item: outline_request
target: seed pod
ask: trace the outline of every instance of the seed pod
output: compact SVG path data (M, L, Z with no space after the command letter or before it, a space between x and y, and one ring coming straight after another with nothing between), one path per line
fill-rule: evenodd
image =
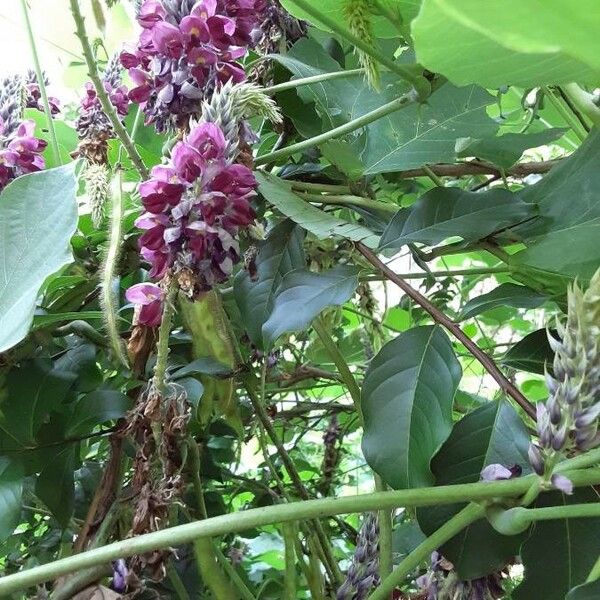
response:
M101 228L104 218L104 209L108 195L109 185L109 174L108 170L104 165L94 164L89 164L85 171L84 175L93 225L97 229Z

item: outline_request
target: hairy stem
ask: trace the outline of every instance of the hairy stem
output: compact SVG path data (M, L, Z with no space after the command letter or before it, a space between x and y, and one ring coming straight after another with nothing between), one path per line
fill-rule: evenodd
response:
M257 166L270 163L274 161L314 147L329 140L337 138L354 131L402 108L416 101L417 97L414 92L410 92L380 107L345 124L317 136L261 156L254 161Z
M83 17L79 5L79 0L70 0L70 7L76 27L76 34L80 41L88 71L90 77L103 110L109 119L116 135L123 145L129 157L143 179L147 179L149 175L148 171L134 144L122 123L118 115L107 94L100 76L94 55L87 34Z
M214 548L215 554L220 565L238 591L238 597L244 600L256 600L255 595L250 590L235 569L231 563L215 543Z
M165 295L163 312L159 332L156 363L154 371L153 382L159 392L164 395L166 388L166 372L168 364L169 348L169 340L172 323L175 310L175 300L178 290L176 282L171 281Z
M561 117L569 126L581 143L585 139L587 134L580 123L573 114L563 103L562 99L554 94L554 92L547 86L543 86L542 88L546 97Z
M389 509L383 509L378 511L379 538L379 573L382 581L392 572L393 562L392 534L393 532L392 511ZM387 487L382 478L376 472L374 476L376 492L385 492Z
M456 337L482 365L494 379L503 391L507 394L532 418L536 419L536 412L534 407L517 388L500 370L492 358L488 355L462 331L459 325L443 313L424 296L409 285L381 261L372 251L362 244L358 242L357 247L360 253L375 267L379 270L391 281L399 287L415 302L427 311L436 322L442 325Z
M114 355L125 368L129 368L128 362L118 328L118 296L114 290L113 284L120 255L122 234L123 205L122 200L122 171L117 169L114 177L111 196L111 209L109 243L102 271L100 298L104 316L109 341Z
M343 497L319 499L274 505L232 513L173 527L127 539L16 573L0 579L0 593L4 595L42 583L72 572L91 567L117 559L148 552L152 550L178 546L202 538L208 538L251 529L271 524L327 517L335 515L405 507L428 506L461 502L490 500L496 498L518 498L528 490L536 476L530 475L516 479L383 492ZM575 487L580 487L600 484L600 469L589 469L584 471L570 472L569 477Z
M325 73L308 77L293 79L289 81L262 89L262 92L268 95L273 95L280 92L295 88L320 82L350 77L356 75L360 75L364 73L364 69L362 68L346 70Z
M412 551L387 578L383 580L380 586L369 596L369 600L388 600L393 592L410 574L416 568L431 555L431 553L472 523L483 517L485 513L484 507L477 504L471 503L453 517Z
M57 165L61 165L62 162L51 110L47 94L44 75L39 59L35 37L33 31L28 9L27 0L21 0L21 5L34 65L35 72L38 83L51 143L54 159Z

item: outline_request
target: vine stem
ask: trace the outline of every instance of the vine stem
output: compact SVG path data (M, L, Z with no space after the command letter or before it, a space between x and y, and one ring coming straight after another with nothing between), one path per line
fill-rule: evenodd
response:
M261 91L267 95L273 95L280 92L299 87L316 83L350 77L364 73L364 68L358 68L356 69L345 70L325 73L308 77L293 79L289 81L262 89Z
M393 204L351 195L325 195L295 192L298 196L310 202L319 203L326 205L335 205L347 207L356 207L383 211L393 215L401 208Z
M129 369L129 364L123 348L123 344L118 329L118 316L117 312L118 302L118 297L113 288L113 283L119 259L121 246L123 209L122 196L122 169L117 168L114 176L111 197L111 210L109 243L102 271L101 293L100 297L110 344L115 356L125 367Z
M592 95L585 91L577 83L570 83L563 86L564 91L579 111L589 118L595 126L600 127L600 108L594 103Z
M586 583L589 583L597 580L600 579L600 555L591 570L586 579Z
M569 126L581 143L586 137L586 133L581 124L572 113L571 111L564 106L561 99L555 95L553 91L547 86L543 86L542 89L545 95L556 110Z
M169 339L173 318L175 311L175 300L178 289L176 282L174 280L169 283L165 294L164 305L159 332L157 347L157 355L153 380L155 386L160 393L164 394L166 387L166 373L168 364L169 348Z
M510 515L510 522L518 528L526 529L532 522L562 519L600 517L600 504L596 503L588 503L584 504L580 504L534 508L517 507L507 510Z
M119 541L0 578L0 595L6 595L56 578L66 574L114 560L163 548L174 547L191 542L199 538L213 537L251 529L272 524L328 517L339 514L357 513L384 509L452 504L457 502L490 500L496 498L518 498L527 491L536 475L529 475L518 479L392 491L333 498L318 499L274 505L241 511L181 525ZM580 487L600 484L600 469L589 469L584 471L571 471L569 477L575 487Z
M343 194L351 194L352 192L350 186L344 185L315 183L293 180L289 182L294 191L301 191L314 193L318 194L322 193Z
M426 79L414 73L409 69L398 64L393 60L383 54L376 48L359 37L350 32L343 24L318 10L312 0L295 0L295 4L313 18L324 24L334 32L392 71L413 85L423 97L427 95L429 85Z
M410 574L416 568L438 548L469 525L483 517L485 513L485 508L472 502L416 547L387 578L383 580L379 587L370 595L368 600L388 600L393 592Z
M287 523L282 525L282 534L284 541L285 571L284 584L284 600L296 600L297 587L296 584L296 567L295 544L296 535L295 528L293 523Z
M488 355L462 331L459 325L443 313L424 296L408 284L378 258L372 251L359 242L356 249L366 258L368 262L380 271L391 281L399 287L415 302L425 309L436 322L442 325L456 337L482 365L494 379L503 391L511 397L534 421L536 417L535 408L525 397L515 385L510 382L500 370L492 358Z
M329 140L337 138L354 131L402 108L417 101L417 96L415 92L411 91L392 101L378 108L329 131L256 158L255 163L257 166L270 163L281 158L287 157L299 152L309 149Z
M21 0L21 5L34 65L34 68L40 91L42 102L44 109L54 157L56 164L60 166L62 162L51 110L48 99L44 76L39 59L35 38L33 31L28 9L27 0Z
M107 94L99 74L93 51L88 38L83 17L79 5L79 0L70 0L70 7L76 27L76 34L80 41L88 71L90 77L103 110L109 119L116 135L123 145L129 157L143 179L148 179L149 172L119 117Z

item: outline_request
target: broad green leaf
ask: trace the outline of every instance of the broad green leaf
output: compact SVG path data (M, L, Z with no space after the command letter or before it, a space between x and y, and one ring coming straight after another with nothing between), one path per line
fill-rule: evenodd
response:
M544 295L536 292L525 286L518 285L511 283L504 283L499 286L490 292L471 299L464 306L460 316L461 320L468 319L495 308L508 306L515 308L532 309L541 306L548 298Z
M509 467L518 464L526 475L530 470L527 454L530 438L520 417L508 402L504 401L490 402L466 416L455 425L450 436L432 461L432 469L435 476L436 485L446 485L479 482L481 471L485 466L496 463ZM472 524L441 547L441 553L454 564L460 579L478 578L501 568L514 556L518 554L524 536L504 536L495 531L488 522L483 520ZM464 504L422 508L418 512L418 520L425 534L429 535L462 509Z
M492 163L501 168L507 169L514 165L520 158L525 150L549 144L559 139L568 129L550 128L539 132L530 134L520 133L507 133L500 136L471 141L457 154L460 159L473 156Z
M587 44L589 52L597 52L597 40L592 44L578 40L580 31L597 31L597 13L591 7L595 0L587 0L582 3L569 3L567 9L563 0L532 4L521 0L492 0L482 3L477 0L424 0L421 12L411 25L418 61L431 70L442 73L458 86L473 83L492 88L508 85L531 87L538 85L568 83L574 81L594 82L598 71L597 58L584 57L584 52L572 52L570 46ZM565 35L571 38L571 44L562 44ZM595 14L590 18L586 17L591 11Z
M572 589L566 596L565 600L598 600L600 597L600 580L596 580L591 582L582 584Z
M523 240L527 248L511 256L511 266L516 269L523 267L552 275L589 280L600 264L600 197L597 192L600 187L600 172L597 166L598 156L600 152L600 134L596 132L591 134L575 153L555 167L538 183L523 190L520 194L521 200L538 205L539 217L531 222L512 231L510 235Z
M73 514L74 506L74 471L76 467L76 453L77 445L71 444L64 449L51 461L47 464L38 476L35 487L35 493L44 503L52 513L62 528L66 529Z
M362 392L362 409L364 417L363 453L368 463L392 487L398 489L431 486L435 480L430 468L431 459L449 435L452 428L452 402L461 377L461 368L446 334L437 326L423 326L406 331L384 346L371 362L363 383Z
M32 330L36 330L54 324L74 320L94 321L101 320L105 317L101 311L84 311L80 312L73 312L49 314L34 315Z
M456 156L456 140L468 137L477 138L493 135L499 126L487 115L486 107L494 102L494 98L485 90L476 86L456 87L447 82L434 92L423 105L412 104L367 126L367 135L355 142L355 147L361 151L361 158L367 174L383 173L414 168L427 164L455 161Z
M291 184L274 176L257 171L256 176L259 183L259 190L265 199L293 221L312 233L320 239L325 239L333 235L339 236L354 241L360 241L372 248L378 247L378 237L372 231L361 225L349 222L322 211L309 203L291 190Z
M451 162L456 158L455 144L458 138L480 138L494 135L499 125L487 115L486 108L495 99L484 89L473 86L458 88L449 83L438 88L423 105L409 105L365 127L363 135L355 139L352 146L364 165L366 175L419 167L426 163ZM366 114L397 98L408 89L407 84L389 72L382 75L382 92L378 94L373 92L360 76L331 80L299 88L298 93L305 102L315 102L323 121L323 129L328 130ZM341 70L339 65L317 42L302 39L284 56L274 56L298 78Z
M23 485L23 475L21 467L7 457L0 457L0 543L4 542L13 532L18 525L21 512Z
M194 375L210 375L219 376L230 375L232 371L230 366L228 366L218 361L212 357L205 357L197 359L173 372L170 376L175 380Z
M521 558L525 569L524 580L513 592L513 600L530 600L534 598L542 598L546 600L564 600L566 594L574 587L585 582L587 576L598 557L600 546L600 520L596 518L581 518L577 519L559 519L537 522L532 529L532 533L521 549ZM571 497L556 492L541 495L535 507L556 506L599 502L598 494L591 488L577 488Z
M364 175L364 167L355 148L349 144L340 140L331 140L321 145L321 150L323 154L328 160L351 180L358 180Z
M544 373L545 366L551 367L554 358L554 354L548 342L547 333L546 329L540 329L529 334L522 339L509 349L500 361L502 364L512 368L540 374Z
M0 194L0 352L14 346L26 336L32 322L38 291L46 278L73 260L69 241L77 226L77 207L75 197L76 181L74 173L74 163L66 166L22 176L10 183Z
M319 12L327 17L334 19L338 24L345 24L346 20L344 16L344 5L347 4L347 0L322 0L318 5ZM373 34L378 37L397 37L397 31L394 26L385 17L373 13L372 18ZM305 20L326 31L331 31L325 24L307 13L292 0L282 0L283 7L294 16L300 19ZM406 11L407 17L415 13L415 0L399 0L401 10Z
M488 236L494 232L523 221L534 214L534 207L520 199L509 191L502 189L495 189L481 193L465 191L458 188L448 188L436 187L426 193L411 207L400 209L389 223L381 238L380 249L390 248L397 249L408 243L417 242L433 245L440 243L451 237L458 236L467 241L474 241Z
M328 271L321 273L316 273L303 270L297 270L287 273L282 279L274 300L273 310L262 329L264 342L270 346L283 333L307 329L312 321L323 310L329 306L335 306L342 305L351 298L357 288L359 268L341 264Z
M256 274L254 279L247 270L241 270L234 279L234 296L242 317L243 324L251 340L259 349L264 350L262 327L271 314L275 297L275 292L280 283L283 276L290 271L302 268L306 265L303 248L304 231L291 220L286 219L273 228L269 233L267 240L259 246L258 254L256 258Z
M91 432L95 427L108 421L124 417L128 410L131 404L130 398L118 391L112 390L98 389L82 397L74 406L68 422L65 435L69 437L84 435Z
M22 447L32 447L36 445L36 434L49 415L63 400L76 378L74 374L67 371L61 371L54 369L50 360L41 358L28 361L23 361L18 368L11 369L6 377L6 384L0 399L0 429L7 433L10 438L18 443Z
M103 381L102 373L96 361L96 346L91 343L83 342L75 345L70 348L59 358L55 361L54 366L55 370L67 373L72 373L76 378L74 388L81 392L90 392L97 389L101 385Z

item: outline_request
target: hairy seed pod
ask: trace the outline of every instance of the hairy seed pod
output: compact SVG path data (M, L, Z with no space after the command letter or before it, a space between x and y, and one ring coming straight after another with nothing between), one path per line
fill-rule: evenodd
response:
M84 173L84 178L88 195L88 198L93 224L96 229L100 229L104 219L104 209L108 195L109 185L109 174L108 170L104 165L98 164L89 164Z

